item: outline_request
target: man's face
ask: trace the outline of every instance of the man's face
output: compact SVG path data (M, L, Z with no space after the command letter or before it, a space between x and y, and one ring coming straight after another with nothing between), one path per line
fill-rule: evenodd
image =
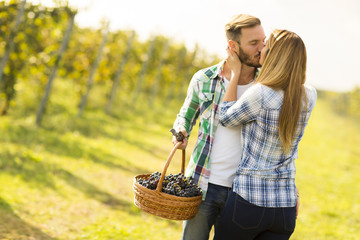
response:
M246 28L242 29L242 34L241 34L239 47L238 54L240 61L244 64L253 67L260 67L260 57L261 51L264 47L265 37L266 37L262 26L260 25L250 28Z

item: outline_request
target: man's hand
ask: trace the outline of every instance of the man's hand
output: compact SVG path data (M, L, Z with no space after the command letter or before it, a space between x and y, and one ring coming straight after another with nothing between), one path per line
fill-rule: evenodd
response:
M179 147L179 149L186 149L188 141L187 138L188 135L184 127L181 126L176 129L177 132L181 132L184 136L183 142ZM173 136L172 141L175 146L179 141L175 138L177 137Z

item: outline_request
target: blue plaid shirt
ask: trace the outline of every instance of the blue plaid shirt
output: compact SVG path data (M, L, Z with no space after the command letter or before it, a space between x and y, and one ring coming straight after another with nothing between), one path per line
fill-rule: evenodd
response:
M305 86L306 94L308 103L307 111L304 109L301 113L298 126L298 134L291 147L289 154L285 154L279 138L278 129L278 121L283 99L283 91L279 90L277 91L258 83L248 89L238 101L223 102L220 106L220 123L226 127L231 127L242 125L242 147L243 151L234 182L234 191L252 204L265 207L295 207L297 198L296 196L295 173L295 160L298 156L298 145L304 133L304 128L300 128L305 118L305 126L307 125L311 112L315 106L317 95L316 91L313 87Z

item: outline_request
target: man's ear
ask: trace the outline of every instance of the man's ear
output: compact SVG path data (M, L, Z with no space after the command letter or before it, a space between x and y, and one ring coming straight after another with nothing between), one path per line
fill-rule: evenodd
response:
M228 43L228 47L232 50L236 52L238 52L237 45L238 45L235 41L231 40L229 40Z
M228 48L231 50L233 50L235 46L235 45L233 40L228 40Z

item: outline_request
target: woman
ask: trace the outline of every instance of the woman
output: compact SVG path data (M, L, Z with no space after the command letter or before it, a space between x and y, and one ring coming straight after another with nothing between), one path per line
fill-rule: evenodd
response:
M297 198L295 179L295 161L297 157L298 147L316 100L316 90L312 87L304 85L306 68L306 51L304 43L298 35L286 30L275 30L272 34L261 52L260 61L262 68L255 84L246 91L240 99L236 102L236 80L240 73L241 63L235 53L229 49L227 63L232 66L232 77L220 107L220 121L223 126L230 127L242 125L243 150L232 189L229 193L228 199L220 220L214 239L224 240L237 239L272 239L276 240L289 239L295 228L296 215L295 210Z

